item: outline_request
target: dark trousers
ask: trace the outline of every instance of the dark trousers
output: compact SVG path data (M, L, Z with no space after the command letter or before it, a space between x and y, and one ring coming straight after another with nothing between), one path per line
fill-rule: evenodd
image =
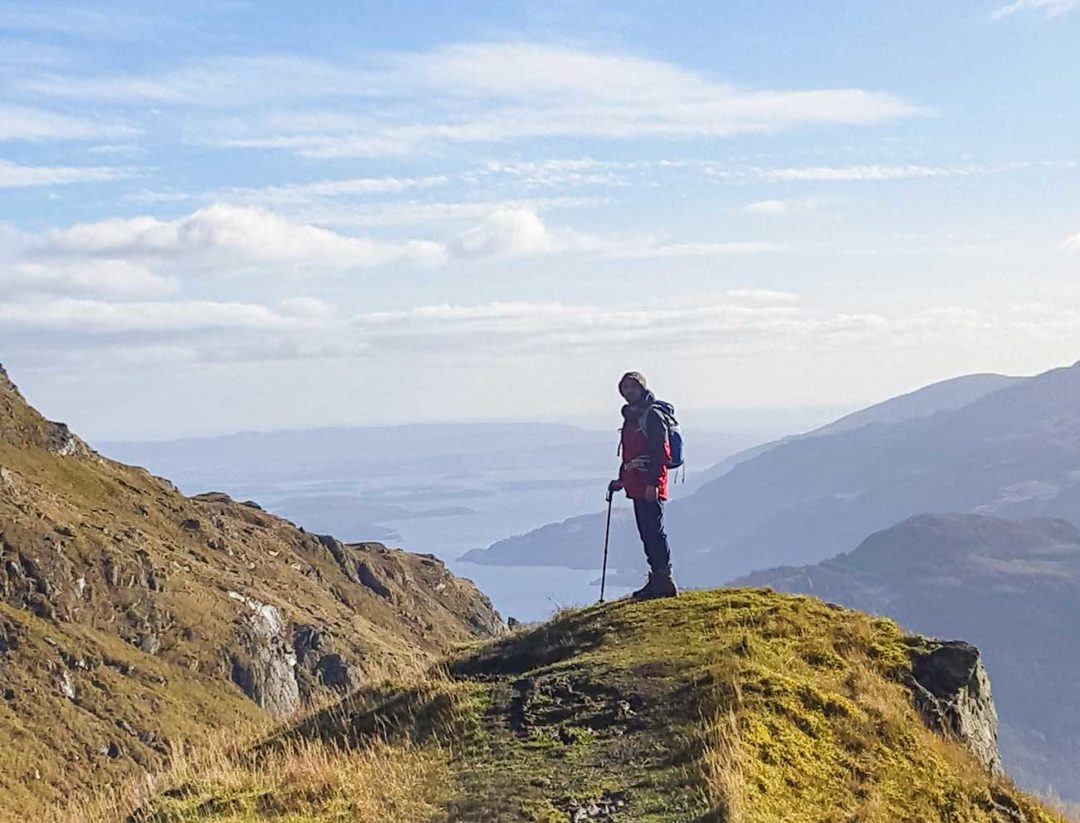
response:
M670 567L670 552L663 521L664 501L647 501L634 498L633 502L636 522L650 568L654 571L667 571Z

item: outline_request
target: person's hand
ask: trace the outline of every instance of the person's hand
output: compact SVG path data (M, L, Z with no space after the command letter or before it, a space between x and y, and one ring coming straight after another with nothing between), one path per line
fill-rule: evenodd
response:
M655 486L646 486L644 494L644 499L648 502L656 502L658 499L658 488Z
M619 491L623 490L624 486L621 480L616 479L611 481L608 486L608 493L613 494Z

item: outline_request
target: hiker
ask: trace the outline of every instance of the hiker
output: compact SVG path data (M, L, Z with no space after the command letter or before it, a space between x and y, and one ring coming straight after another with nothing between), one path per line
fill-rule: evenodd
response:
M633 503L638 530L650 569L647 581L643 587L632 594L633 598L643 600L677 596L677 589L672 577L669 546L663 523L664 504L667 499L668 469L672 456L667 420L663 410L672 408L664 403L658 408L656 397L648 389L645 377L640 372L629 372L621 378L618 388L626 403L622 408L621 451L622 462L618 478L609 484L609 495L622 489Z

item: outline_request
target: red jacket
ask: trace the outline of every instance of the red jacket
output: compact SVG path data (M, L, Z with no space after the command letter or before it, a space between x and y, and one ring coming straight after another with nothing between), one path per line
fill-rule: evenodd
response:
M671 456L666 427L661 416L652 406L651 398L647 397L643 403L633 407L628 405L623 407L624 421L621 434L621 455L623 462L619 474L627 497L631 499L645 499L645 488L650 485L656 486L659 500L668 500L668 464Z

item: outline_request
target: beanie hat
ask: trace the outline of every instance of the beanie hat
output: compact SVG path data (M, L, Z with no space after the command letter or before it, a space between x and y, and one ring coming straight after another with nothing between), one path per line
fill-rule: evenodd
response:
M630 380L637 383L641 387L643 391L647 391L647 384L645 376L641 373L636 371L630 371L623 375L619 382L619 387L625 380Z

